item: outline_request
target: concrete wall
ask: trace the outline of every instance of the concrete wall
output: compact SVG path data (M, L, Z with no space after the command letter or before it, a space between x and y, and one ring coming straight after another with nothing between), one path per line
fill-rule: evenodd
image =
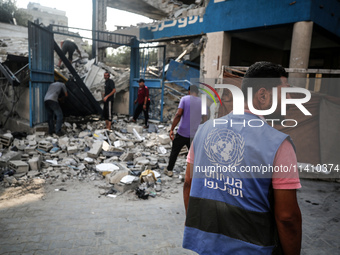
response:
M37 3L32 3L30 2L27 7L27 10L23 9L21 9L25 11L29 14L32 15L34 20L39 19L39 23L43 23L45 25L54 24L59 25L68 26L68 19L66 16L66 12L52 8L43 6Z
M129 112L129 91L121 91L116 94L113 108L114 112L114 113L127 114L128 116Z

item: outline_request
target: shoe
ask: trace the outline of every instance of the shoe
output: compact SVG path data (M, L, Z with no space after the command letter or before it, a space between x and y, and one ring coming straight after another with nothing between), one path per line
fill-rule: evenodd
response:
M173 175L173 171L170 171L166 169L164 170L164 174L168 176L168 177L172 177Z
M142 127L145 129L149 128L149 125L146 125Z
M58 131L60 132L56 133L57 136L62 136L66 134L62 131Z
M129 122L133 122L136 123L136 120L132 119L130 119Z

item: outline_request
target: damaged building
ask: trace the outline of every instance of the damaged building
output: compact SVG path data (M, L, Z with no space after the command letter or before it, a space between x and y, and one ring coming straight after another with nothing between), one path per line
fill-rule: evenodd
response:
M159 171L166 166L171 146L167 133L180 98L191 84L200 81L211 85L229 82L238 86L247 67L257 61L262 60L274 62L285 66L291 78L301 78L304 82L293 84L313 91L312 101L306 107L313 110L313 117L303 117L298 114L298 108L288 113L299 121L299 126L293 129L278 128L288 133L297 140L298 160L305 163L320 164L324 162L338 164L337 146L340 142L336 135L337 129L327 130L322 120L339 125L327 112L338 114L340 90L336 82L327 82L327 78L338 78L340 74L340 33L338 24L340 5L339 1L265 1L189 0L185 1L165 0L133 0L129 1L93 0L93 32L92 60L84 49L86 42L77 32L71 32L63 23L52 23L49 27L32 23L26 28L2 23L0 28L1 96L0 106L2 113L0 119L3 129L1 136L2 164L7 170L17 169L16 177L7 179L8 186L30 176L40 176L48 180L63 179L105 178L108 182L115 185L124 192L122 178L127 186L139 180L143 171L154 170L145 181L156 184ZM67 120L64 126L68 136L61 138L46 135L46 115L43 105L43 95L55 77L67 81L72 97L63 109ZM128 120L134 109L133 101L136 96L138 85L137 80L143 77L151 92L152 104L150 113L153 124L146 130L127 124ZM104 123L99 121L102 106L103 74L107 70L115 80L117 92L114 107L116 114L111 133L104 132ZM151 24L141 24L111 32L106 30L107 8L115 8L147 16L155 21ZM131 62L129 68L117 68L105 64L106 50L109 46L115 48L123 45L131 48ZM62 69L55 68L60 56L60 42L68 38L74 40L82 53L82 58L75 58L74 63ZM228 91L218 91L226 103L212 110L211 117L224 115L232 111L232 98ZM178 174L183 175L186 150L177 162ZM147 61L150 49L157 49L157 62L151 64ZM306 132L299 127L313 122L313 126Z

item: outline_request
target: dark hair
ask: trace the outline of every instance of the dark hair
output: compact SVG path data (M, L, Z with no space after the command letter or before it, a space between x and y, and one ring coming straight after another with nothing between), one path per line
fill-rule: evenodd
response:
M138 80L138 83L143 82L145 83L145 80L141 78Z
M253 88L253 95L261 88L265 88L271 91L273 87L278 87L281 83L280 77L288 77L288 75L284 68L280 65L269 62L261 61L262 62L257 62L249 67L249 68L245 74L242 83L242 91L246 100L247 96L248 88L249 87Z
M196 93L198 96L198 87L196 85L193 85L189 86L188 90L192 93Z

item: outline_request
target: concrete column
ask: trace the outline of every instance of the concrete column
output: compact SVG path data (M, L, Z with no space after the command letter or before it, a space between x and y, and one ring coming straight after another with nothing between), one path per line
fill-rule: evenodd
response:
M202 55L201 63L203 63L201 70L201 77L206 78L218 78L221 73L222 67L224 65L230 65L231 38L230 34L226 32L216 32L214 33L207 33L207 42L204 49L204 53Z
M102 31L106 31L107 12L107 0L97 0L97 30ZM98 47L97 55L97 59L95 59L99 62L103 62L106 56L106 49L104 48L100 48ZM98 43L97 41L97 45L100 45L99 41Z
M307 69L308 68L310 52L312 36L313 26L313 21L304 21L302 22L298 22L294 24L293 31L291 48L290 61L289 68L303 68ZM306 74L296 73L290 73L289 78L306 78ZM297 80L294 86L305 87L305 82L301 79L301 83Z

